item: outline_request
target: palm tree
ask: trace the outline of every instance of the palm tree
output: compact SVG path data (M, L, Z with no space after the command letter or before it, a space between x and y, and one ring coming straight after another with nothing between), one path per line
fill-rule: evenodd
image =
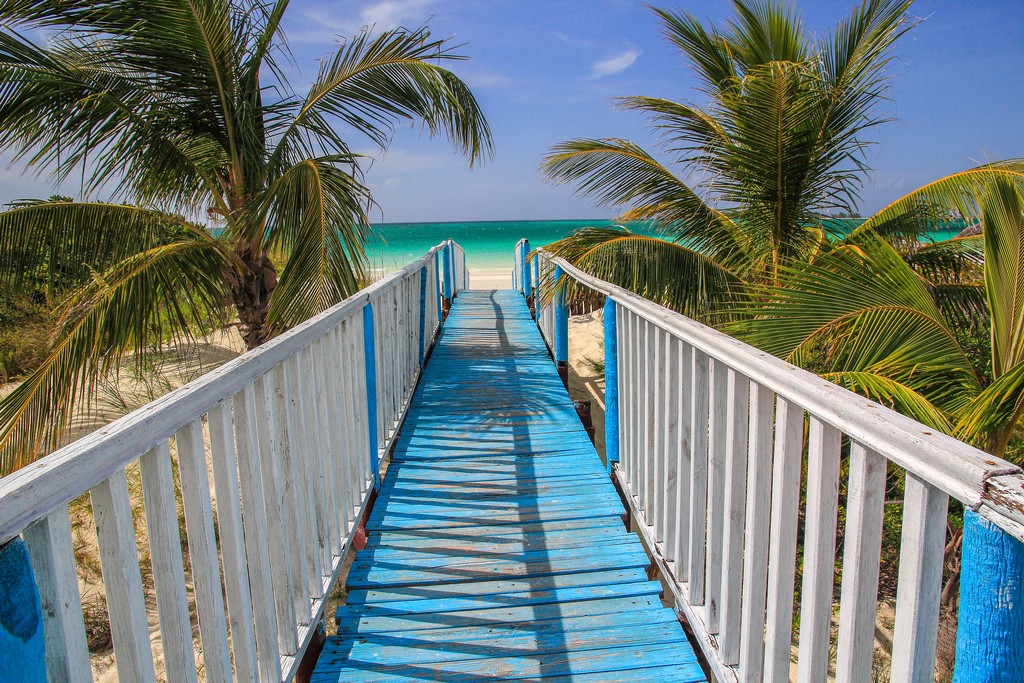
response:
M1024 169L1001 167L976 172L971 188L961 174L918 190L881 211L847 238L811 262L784 268L777 284L765 289L754 316L734 325L734 331L761 348L797 364L810 365L825 377L1004 458L1024 414ZM957 211L981 224L983 234L920 247L906 259L879 233L888 222L923 210L948 207L951 196L959 196Z
M639 96L618 99L619 107L650 115L664 152L679 167L679 174L634 143L618 139L576 139L556 145L543 161L542 170L553 182L574 184L577 192L597 198L602 205L628 207L619 221L655 221L664 238L646 236L621 228L583 230L549 247L584 269L694 317L716 311L751 284L775 281L784 265L808 260L826 240L826 213L853 212L866 167L864 133L888 119L877 111L887 92L886 68L893 43L914 24L905 15L913 0L866 0L828 34L811 39L790 3L734 0L735 18L723 29L707 28L690 14L655 9L666 34L699 79L705 105Z
M41 261L40 245L62 243L67 264L112 264L97 271L62 304L60 331L44 364L0 404L0 470L9 471L55 444L77 398L127 352L141 352L155 339L188 338L198 321L225 307L238 317L243 338L250 348L355 292L365 280L367 262L364 249L371 198L348 140L354 134L385 148L397 123L417 119L431 135L443 135L472 163L488 156L493 148L489 128L468 86L442 65L461 58L446 40L434 40L427 29L358 33L324 59L307 93L293 91L282 70L281 58L291 58L281 26L289 2L250 0L6 0L0 4L0 144L34 167L52 170L57 181L81 171L84 195L108 190L113 201L43 202L0 213L0 287L22 287L25 267ZM192 222L205 216L217 225L211 231Z

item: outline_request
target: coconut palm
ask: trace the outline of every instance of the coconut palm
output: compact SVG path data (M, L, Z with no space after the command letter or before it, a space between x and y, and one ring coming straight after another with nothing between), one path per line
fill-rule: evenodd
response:
M878 110L888 91L886 70L894 42L913 25L906 13L913 0L867 0L821 38L811 38L790 3L734 0L735 18L722 29L706 27L690 14L656 9L665 33L699 80L704 104L638 96L618 99L619 107L649 115L671 165L664 164L633 142L617 139L576 139L556 145L543 161L542 170L553 182L573 184L578 192L595 198L603 205L627 208L618 221L654 221L664 236L646 236L621 228L583 230L549 247L553 252L598 275L697 318L717 309L751 283L772 282L785 264L806 261L826 241L826 213L853 212L866 167L866 132L888 119Z
M46 362L0 405L0 469L9 470L55 442L78 396L127 352L141 352L155 339L188 338L199 321L227 305L250 348L353 293L365 280L367 263L363 248L371 199L349 141L354 135L385 147L397 123L419 120L430 134L444 136L473 163L491 154L490 130L468 86L443 65L459 58L447 40L434 40L427 29L359 33L323 59L308 92L295 92L281 69L290 56L281 26L289 2L249 0L7 0L0 3L0 144L33 167L51 171L58 181L80 172L85 196L106 193L113 201L43 202L0 213L0 287L20 287L26 267L41 262L43 245L61 243L66 264L113 264L97 271L62 305L60 330ZM185 219L212 221L213 231Z
M911 194L884 210L842 242L810 263L785 268L778 284L766 289L756 316L735 325L740 335L762 348L798 364L809 364L828 378L1004 458L1024 411L1024 250L1024 171L1003 171L979 177L973 194L964 194L958 208L980 222L983 234L917 250L921 258L905 260L875 229L888 216L898 216L948 198L948 193L926 188ZM949 255L958 253L963 257L959 263ZM931 260L931 252L943 254Z

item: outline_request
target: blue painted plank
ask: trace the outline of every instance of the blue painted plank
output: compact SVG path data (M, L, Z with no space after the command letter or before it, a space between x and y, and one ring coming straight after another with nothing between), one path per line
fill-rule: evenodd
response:
M670 643L632 643L619 647L550 653L543 650L521 653L511 656L405 666L344 659L346 670L341 678L315 674L310 683L323 683L327 681L344 681L348 683L359 683L363 681L421 681L425 680L461 682L478 681L483 676L498 680L516 680L612 671L627 671L635 667L654 664L693 665L682 681L703 680L703 673L692 650L675 641Z
M357 553L347 577L348 603L337 610L338 636L328 640L313 681L453 680L635 681L706 680L673 612L661 606L661 585L646 578L649 559L636 537L623 529L621 502L582 427L521 296L513 292L464 292L456 299L415 392L367 526L367 548Z
M546 577L531 577L527 579L507 579L423 587L406 587L350 591L346 597L346 605L453 597L466 595L483 596L522 593L532 591L550 591L563 588L640 583L648 581L645 570L636 569L619 569L602 572L591 572L559 574Z
M336 612L336 619L382 616L400 616L411 613L422 614L434 614L492 607L532 606L576 601L643 596L658 596L661 592L661 583L645 581L607 585L601 585L476 595L467 595L444 598L389 601L340 606Z
M551 622L545 628L561 629L566 626L568 620L583 618L600 622L612 627L619 621L636 615L642 622L650 619L650 612L663 609L660 598L653 596L639 596L520 607L487 608L447 613L410 614L381 617L367 617L351 616L336 620L339 635L348 635L382 632L414 631L427 629L488 628L503 632L522 630L527 623L530 628L541 628L540 622Z

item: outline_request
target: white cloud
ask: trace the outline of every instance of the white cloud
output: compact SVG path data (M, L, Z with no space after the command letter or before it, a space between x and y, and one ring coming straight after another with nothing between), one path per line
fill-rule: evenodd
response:
M361 19L365 25L376 25L383 28L390 28L411 21L418 22L422 21L427 17L423 14L430 6L436 4L436 0L385 0L365 6L361 12Z
M289 31L289 41L299 43L324 43L353 35L365 27L376 27L378 31L404 26L408 28L417 28L429 18L429 8L437 4L437 0L381 0L383 1L366 3L360 10L349 10L339 13L335 2L314 5L301 13L302 23Z
M640 55L641 51L637 49L628 49L622 53L613 57L597 62L592 66L591 78L601 78L621 73L632 66Z

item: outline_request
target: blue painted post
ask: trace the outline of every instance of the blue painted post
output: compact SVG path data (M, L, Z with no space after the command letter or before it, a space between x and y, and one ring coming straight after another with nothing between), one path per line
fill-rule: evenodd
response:
M374 318L372 304L368 301L363 310L365 374L366 384L369 445L369 455L375 490L380 484L377 421L377 399Z
M444 273L443 277L444 287L444 302L446 310L450 308L454 295L453 250L451 242L449 239L445 244L443 252L443 259Z
M615 302L610 297L606 297L604 309L604 362L605 384L605 450L607 469L610 474L614 463L619 461L619 394L617 364L617 324L616 319L617 311Z
M443 322L443 301L441 277L441 256L440 252L435 252L435 272L436 276L435 281L437 288L436 296L437 300L437 319L438 323Z
M954 683L992 683L1024 680L1024 545L969 509L965 512L961 567L960 600L957 632Z
M553 299L554 313L554 352L557 372L562 379L564 384L568 387L568 310L564 287L559 287L555 290ZM557 287L559 281L563 274L561 267L555 266L553 276L553 283Z
M422 369L424 361L425 353L425 328L426 302L427 268L425 264L421 269L420 276L420 297L419 320L419 364Z
M44 632L40 598L26 547L21 538L15 538L0 547L0 583L2 594L0 601L0 677L4 680L16 680L31 683L45 683L46 677Z
M530 276L530 266L528 260L528 256L530 249L528 240L524 240L522 244L521 281L522 291L525 298L529 298L532 291L532 284Z

